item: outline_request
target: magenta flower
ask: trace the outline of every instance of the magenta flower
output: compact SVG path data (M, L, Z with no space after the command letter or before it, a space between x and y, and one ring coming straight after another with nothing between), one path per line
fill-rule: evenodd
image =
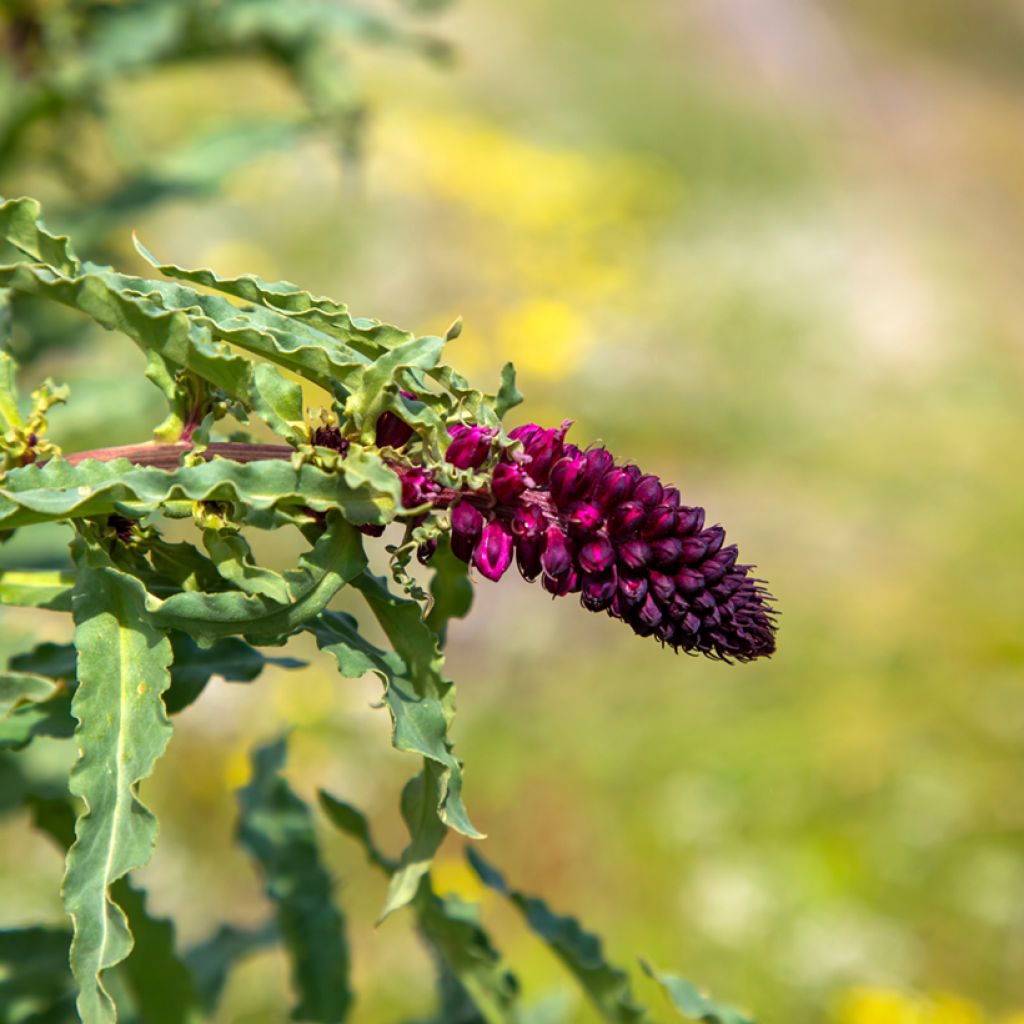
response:
M493 475L491 490L464 494L452 507L452 548L459 558L476 566L487 579L498 580L514 560L525 580L540 578L544 589L556 596L579 592L582 606L624 620L639 635L652 636L676 649L729 661L747 661L774 653L776 625L772 598L746 565L738 564L736 545L725 546L725 531L719 526L704 527L704 509L682 504L679 491L631 465L619 466L603 447L583 451L565 441L568 422L556 430L528 424L509 433L522 444L523 452L503 453ZM494 434L482 428L462 425L453 428L447 460L460 468L479 468L489 456Z

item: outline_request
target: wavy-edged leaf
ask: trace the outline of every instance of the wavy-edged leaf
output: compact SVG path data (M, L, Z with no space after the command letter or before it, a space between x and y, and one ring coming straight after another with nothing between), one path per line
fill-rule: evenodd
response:
M171 646L166 636L151 624L144 607L145 592L139 582L111 567L104 554L77 541L74 552L79 569L74 598L75 634L79 683L72 704L80 756L70 775L70 793L82 798L85 808L77 823L75 842L68 854L62 894L76 934L71 947L71 966L79 988L77 1005L83 1024L106 1024L116 1020L116 1009L101 980L104 972L123 960L132 950L132 939L122 910L110 899L110 887L126 874L148 862L158 832L155 816L137 799L137 786L148 776L167 745L172 731L161 698L170 681Z
M13 657L10 661L10 671L41 678L48 684L51 696L37 702L27 702L9 709L5 715L0 716L0 750L19 750L36 737L68 738L74 733L75 723L71 715L71 696L68 685L73 686L75 673L75 653L72 645L60 645L48 642L39 645L31 651Z
M287 582L283 575L256 564L248 543L242 535L236 532L207 529L203 535L203 542L219 575L238 590L251 596L262 596L280 604L289 602L290 596Z
M36 571L0 570L0 604L19 607L31 607L57 611L71 611L70 596L74 581L73 573L59 571Z
M162 264L136 239L136 248L149 263L162 274L172 279L192 282L293 318L349 344L370 357L379 354L380 350L394 348L414 339L411 333L374 320L352 318L346 305L326 297L316 297L287 281L267 282L255 275L225 278L208 269L187 269L171 264Z
M311 550L300 556L298 569L286 575L291 601L282 603L236 591L218 593L182 592L163 600L147 594L146 607L154 623L187 633L203 648L223 637L237 634L266 643L279 642L318 615L341 588L359 577L366 564L361 534L350 524L333 513L329 516L327 528Z
M448 625L451 620L465 617L471 608L474 592L467 563L455 557L451 550L449 534L444 534L438 541L438 546L430 561L430 566L434 571L430 586L432 603L425 621L430 630L437 635L439 644L442 648L446 642Z
M200 695L212 677L217 676L228 682L250 682L256 679L268 665L291 669L304 667L305 663L294 658L269 658L238 637L224 637L208 648L202 649L186 634L175 631L171 635L174 660L171 670L171 685L164 695L164 702L169 714L176 714L193 703Z
M332 900L332 882L320 859L309 808L294 794L281 774L286 754L285 742L280 740L258 748L252 756L253 774L250 783L239 792L240 816L237 838L255 859L265 880L267 895L274 904L281 936L289 955L298 1002L292 1011L292 1019L332 1024L346 1019L352 1000L349 984L349 952L344 930L344 919Z
M332 824L344 833L357 840L363 848L369 861L389 876L393 873L397 866L396 862L381 851L374 841L368 821L364 814L352 805L335 797L323 790L318 790L318 799L321 809Z
M277 368L267 363L261 363L255 367L252 399L253 411L265 421L277 435L296 445L306 440L304 432L303 397L301 386L283 375Z
M447 731L453 712L451 683L441 675L442 658L436 638L422 620L418 604L391 595L382 581L365 572L351 582L361 591L395 649L384 653L360 635L355 619L342 613L325 613L308 625L320 648L334 656L343 675L355 679L373 670L384 682L384 701L392 720L392 742L397 750L420 754L424 759L424 769L402 791L402 812L412 837L392 881L383 917L411 901L448 826L474 839L482 836L470 822L461 798L462 768L452 751Z
M2 346L6 340L4 330L8 322L9 310L9 293L5 289L0 294L0 433L13 428L22 426L23 419L18 406L15 377L16 365L10 354L2 350Z
M74 1018L74 1002L72 978L68 968L68 950L72 935L65 929L41 927L0 930L0 1023L7 1024L22 1022L29 1024L66 1024Z
M477 908L454 897L439 897L433 891L428 876L419 881L413 904L419 932L436 959L439 970L442 1006L439 1020L446 1022L480 1020L488 1024L509 1024L518 1020L517 1006L519 987L515 976L501 966L501 958L480 923ZM321 790L319 796L321 807L331 822L361 845L369 860L386 875L392 875L400 866L381 852L374 841L368 821L361 811Z
M284 460L268 460L243 463L218 458L193 466L184 466L171 471L134 465L125 458L104 461L88 460L74 465L62 459L10 471L0 484L0 529L9 529L49 521L117 513L135 517L174 500L236 502L250 510L268 510L279 506L327 511L339 508L347 521L357 524L386 524L400 507L401 495L399 478L371 453L354 448L333 473L306 464L297 469Z
M185 957L185 961L190 970L201 1008L208 1015L212 1015L216 1009L230 972L236 963L277 944L280 937L276 923L271 922L260 928L246 929L224 924L208 939L189 950Z
M584 930L576 918L554 914L543 900L528 896L508 886L502 874L493 867L474 848L467 848L466 855L471 865L483 883L506 897L520 912L531 930L546 942L552 951L577 980L604 1020L616 1024L634 1024L648 1020L647 1012L634 1001L628 974L605 959L600 937Z
M53 696L58 687L55 681L46 677L32 673L0 672L0 723L8 716L15 707L23 702L30 703L42 702Z
M81 264L74 252L68 237L55 235L48 231L43 223L41 204L32 197L20 197L0 203L0 235L22 252L34 259L49 265L62 274L73 275L79 272Z
M640 963L645 973L661 987L673 1006L685 1019L706 1024L755 1024L753 1019L733 1008L714 1001L691 982L676 975L658 970L641 958Z
M147 1024L194 1024L198 1002L191 974L176 952L174 926L169 920L155 917L148 910L146 892L130 883L129 878L122 878L113 886L112 895L127 917L134 944L131 954L120 969L126 985L130 989L138 1016Z

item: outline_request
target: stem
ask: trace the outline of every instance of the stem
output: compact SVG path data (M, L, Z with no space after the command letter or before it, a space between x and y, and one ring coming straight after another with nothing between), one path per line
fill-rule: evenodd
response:
M181 456L193 450L193 445L186 443L163 444L152 442L96 449L68 454L64 459L74 466L86 460L109 461L120 458L126 458L136 465L170 469L178 467ZM272 459L289 460L296 450L288 445L256 444L233 442L212 442L200 453L208 461L216 455L240 462L251 462Z

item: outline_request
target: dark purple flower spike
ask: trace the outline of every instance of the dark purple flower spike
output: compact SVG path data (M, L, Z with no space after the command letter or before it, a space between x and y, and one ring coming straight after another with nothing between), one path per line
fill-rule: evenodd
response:
M540 579L545 589L557 596L579 592L582 606L624 620L640 636L652 636L674 648L727 661L748 661L774 653L776 625L771 594L750 574L751 566L738 564L735 545L724 546L725 532L720 526L704 527L704 509L682 504L679 491L631 465L618 466L609 452L600 448L583 451L565 442L568 421L556 430L527 423L508 434L522 445L522 452L503 453L493 475L491 491L464 495L452 509L452 550L491 580L499 579L514 560L526 580ZM477 426L452 427L447 460L460 468L479 468L489 456L495 434Z

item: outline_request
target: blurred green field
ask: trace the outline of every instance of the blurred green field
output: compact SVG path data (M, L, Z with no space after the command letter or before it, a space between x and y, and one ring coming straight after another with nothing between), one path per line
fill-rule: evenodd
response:
M1008 1024L1024 1020L1024 333L1024 133L1024 17L1007 2L857 0L827 12L807 0L658 0L645 4L464 0L430 25L458 51L455 67L442 70L381 49L356 54L354 73L373 104L362 168L346 173L326 140L309 139L239 170L219 197L172 202L100 240L131 268L130 227L164 260L290 280L347 302L354 312L437 334L461 314L467 327L451 351L455 366L489 388L506 358L516 361L526 401L512 421L573 419L576 443L599 439L702 503L770 582L782 612L779 652L769 663L733 667L676 656L521 580L481 581L471 617L452 626L448 664L460 687L457 750L467 765L467 803L488 838L483 849L518 885L581 917L624 963L640 953L769 1020L797 1024ZM159 847L142 876L157 910L176 914L184 942L203 938L223 917L256 924L266 911L257 877L230 839L251 745L292 728L292 780L307 797L320 785L362 806L392 848L402 841L396 798L413 765L390 749L375 679L350 684L302 643L294 646L310 667L247 686L221 685L178 718L174 743L144 794L163 822ZM177 144L200 121L252 117L296 103L270 71L241 60L220 68L178 67L131 81L113 100L126 132L154 151ZM373 929L384 888L353 847L325 830L326 849L350 912L360 1022L393 1022L428 1010L431 966L400 917ZM129 341L98 333L32 368L71 383L72 404L52 417L56 440L71 449L142 439L163 412ZM451 838L438 866L439 887L477 899L532 1000L550 999L552 1020L595 1020L548 955L493 896L479 891ZM20 817L0 820L0 927L59 917L60 858ZM283 1021L286 966L270 954L239 970L217 1021L234 1024ZM8 652L57 635L45 613L7 613L0 642ZM27 165L8 171L0 192L61 200L61 186ZM70 753L46 740L30 753L39 770Z

